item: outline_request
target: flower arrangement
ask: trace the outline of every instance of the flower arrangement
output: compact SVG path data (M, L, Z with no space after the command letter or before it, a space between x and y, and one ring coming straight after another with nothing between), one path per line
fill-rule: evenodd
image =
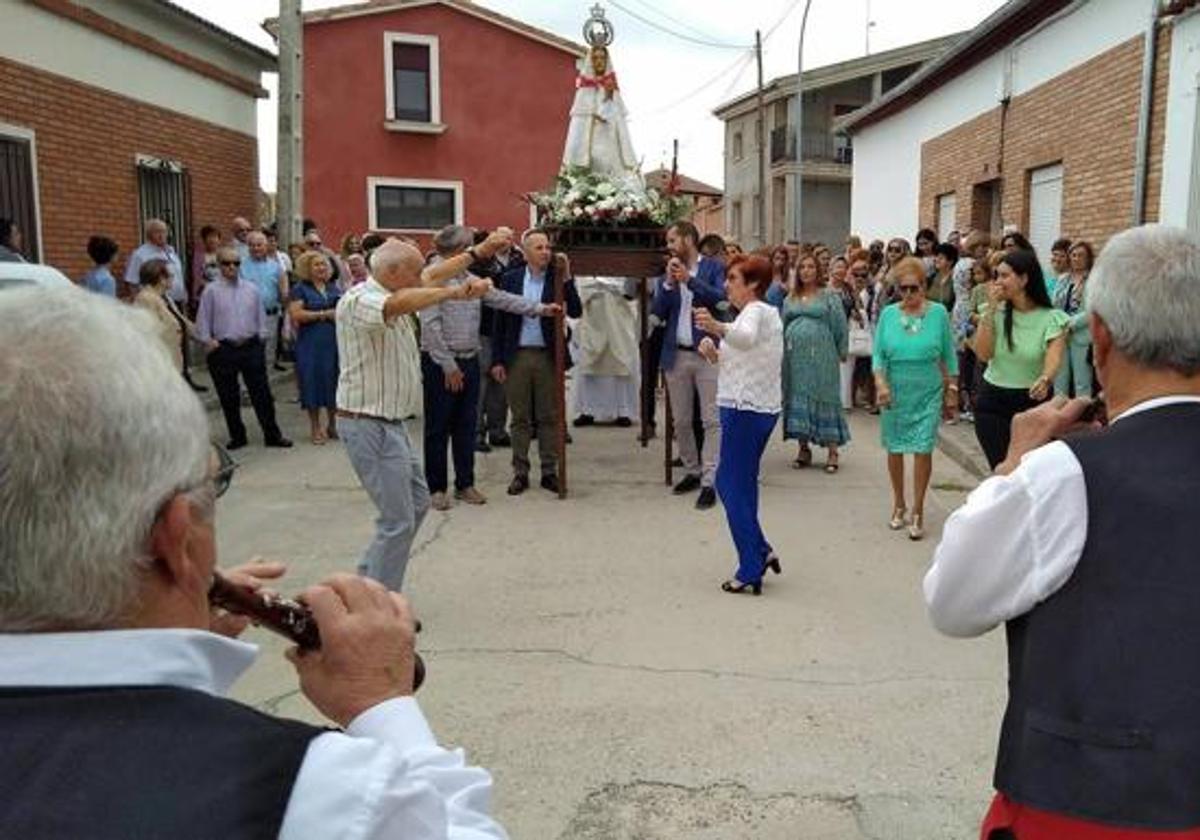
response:
M552 192L530 193L526 198L537 210L540 223L569 227L600 227L639 228L667 226L687 216L691 211L691 200L670 189L664 192L646 188L638 178L622 183L583 167L567 167L557 176Z

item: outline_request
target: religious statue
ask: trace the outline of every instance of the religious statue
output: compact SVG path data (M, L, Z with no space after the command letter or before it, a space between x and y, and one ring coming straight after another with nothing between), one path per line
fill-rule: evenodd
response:
M586 168L619 184L641 185L639 163L634 153L626 120L627 113L622 100L615 72L611 68L608 46L612 42L613 30L598 4L591 11L591 16L584 28L584 37L590 46L588 54L580 63L563 160L564 167Z

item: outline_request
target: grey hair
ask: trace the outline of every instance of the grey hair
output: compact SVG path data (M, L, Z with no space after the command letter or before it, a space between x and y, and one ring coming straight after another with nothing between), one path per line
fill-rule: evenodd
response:
M441 229L433 238L433 245L439 254L446 255L471 247L474 241L474 232L469 228L463 225L451 224Z
M151 559L149 541L152 526L163 505L176 494L202 488L208 470L209 448L206 414L158 340L152 315L78 289L21 288L0 294L0 632L97 629L118 626L137 608L142 572Z
M1125 231L1110 240L1097 259L1086 284L1087 307L1102 319L1112 335L1116 349L1136 363L1148 368L1168 368L1189 376L1200 373L1200 239L1183 229L1162 225L1147 225Z

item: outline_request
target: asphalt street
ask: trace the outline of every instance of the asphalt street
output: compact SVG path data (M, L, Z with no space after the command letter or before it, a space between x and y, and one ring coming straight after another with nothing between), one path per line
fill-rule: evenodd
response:
M632 429L576 429L570 451L571 497L563 502L536 487L518 499L503 493L510 475L507 449L478 457L479 485L490 503L430 514L418 539L405 589L426 626L418 645L430 668L420 701L442 743L461 746L495 777L495 812L514 838L754 840L962 840L973 837L990 795L991 766L1004 689L1003 643L998 633L973 642L942 638L928 625L919 588L944 518L976 481L948 458L937 456L925 541L917 544L887 529L891 500L875 418L855 412L840 474L791 469L792 445L774 441L764 461L761 519L784 564L760 598L724 594L717 588L735 564L721 508L701 513L663 487L661 440L642 450ZM295 591L333 571L350 569L372 533L374 511L337 442L318 448L307 443L307 423L285 387L278 392L280 421L298 444L291 451L264 450L247 407L252 444L236 454L242 466L219 508L221 562L230 565L260 555L290 564L284 591ZM253 629L247 638L263 645L263 657L236 687L235 697L268 711L310 720L320 719L299 693L281 641ZM215 439L224 439L218 414L213 414Z

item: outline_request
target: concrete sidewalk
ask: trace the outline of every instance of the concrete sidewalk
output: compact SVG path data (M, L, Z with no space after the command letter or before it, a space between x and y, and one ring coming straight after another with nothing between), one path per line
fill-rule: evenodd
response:
M981 480L991 475L992 471L976 438L974 423L961 421L952 426L944 423L939 427L938 445L942 452L964 470L977 479Z

